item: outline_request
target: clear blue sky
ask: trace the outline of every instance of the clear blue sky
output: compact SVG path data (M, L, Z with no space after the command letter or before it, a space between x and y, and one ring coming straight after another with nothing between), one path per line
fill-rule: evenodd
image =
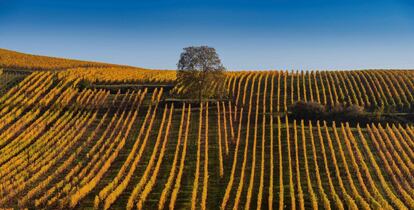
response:
M175 69L182 48L191 45L208 45L216 48L225 66L229 69L352 69L375 68L414 68L414 3L409 0L282 0L265 1L243 0L236 1L216 0L197 1L193 0L148 0L136 1L120 0L116 1L102 0L0 0L0 47L30 53L99 61L162 69Z

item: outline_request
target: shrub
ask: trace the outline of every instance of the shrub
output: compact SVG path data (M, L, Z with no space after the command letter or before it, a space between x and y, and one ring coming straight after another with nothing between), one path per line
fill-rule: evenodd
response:
M350 120L354 120L358 118L364 118L366 115L366 111L365 113L364 107L356 105L344 106L343 104L339 104L333 107L326 113L328 118L337 119Z
M314 120L325 120L346 121L350 122L357 121L368 121L372 120L369 115L365 112L364 107L356 105L350 105L348 106L341 104L336 105L332 107L327 107L321 104L314 102L308 102L298 101L291 106L289 110L292 116L297 119Z
M291 114L296 118L307 119L317 119L322 118L325 114L326 110L325 106L315 102L308 102L298 101L291 106L290 109Z
M356 105L352 105L345 108L344 116L349 117L347 118L354 119L360 117L364 117L362 116L366 115L364 108L364 107Z

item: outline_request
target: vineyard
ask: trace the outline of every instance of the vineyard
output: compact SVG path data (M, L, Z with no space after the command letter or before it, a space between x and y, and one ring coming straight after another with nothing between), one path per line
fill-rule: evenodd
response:
M65 70L69 68L88 67L126 67L124 66L97 62L83 61L70 59L58 58L46 56L33 55L9 50L0 48L0 68L8 69L27 70L31 71L35 70L39 71L40 70Z
M266 81L270 87L266 88L268 100L272 100L274 105L274 112L286 112L291 105L298 101L313 102L319 103L324 105L333 106L340 104L361 106L371 110L382 108L388 110L403 112L409 112L413 110L414 98L414 72L407 70L367 70L363 71L270 71L260 72L254 71L232 72L227 72L224 87L221 87L214 83L210 84L212 89L219 88L224 89L235 106L246 106L247 102L246 97L253 88L254 83L260 83L263 90ZM129 83L148 84L174 84L176 78L175 71L163 70L140 70L128 68L79 68L61 72L60 71L59 78L81 78L89 82L103 84ZM185 86L177 83L171 93L179 93L187 91ZM270 102L262 106L270 109ZM274 90L273 94L270 94L270 90ZM255 100L251 103L255 104Z
M297 101L315 102L328 106L341 104L362 106L369 111L381 109L391 113L412 113L414 108L414 71L396 70L332 71L263 71L227 72L224 87L212 83L210 88L224 88L228 96L219 101L198 103L172 103L165 100L186 89L175 81L175 71L137 69L126 67L72 67L67 70L55 71L33 71L23 74L0 70L0 208L56 209L319 209L414 209L414 126L408 119L405 123L380 122L364 124L339 121L304 120L291 117L287 109ZM141 84L141 89L112 92L106 89L88 88L85 84ZM175 85L172 90L163 89L164 84Z
M246 97L253 88L255 83L261 83L261 94L266 90L268 99L272 101L273 107L275 112L286 112L291 105L298 101L313 102L319 103L324 105L333 106L340 104L362 106L368 109L373 109L384 108L404 112L410 112L414 103L414 96L413 98L414 86L413 81L414 75L414 71L392 70L366 70L364 71L291 71L239 72L230 72L227 77L225 87L236 106L245 106L247 103ZM262 106L270 110L270 103L267 103ZM264 88L266 82L271 88ZM213 85L212 88L218 88Z

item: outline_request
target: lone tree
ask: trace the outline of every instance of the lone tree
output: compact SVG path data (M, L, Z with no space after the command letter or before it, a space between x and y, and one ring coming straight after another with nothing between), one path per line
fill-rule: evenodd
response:
M187 97L198 98L201 103L202 98L222 97L224 93L224 80L225 76L224 73L225 69L215 49L207 46L202 46L196 47L192 46L190 47L184 48L184 52L181 53L179 61L177 65L178 69L177 74L177 82L181 90L181 94Z

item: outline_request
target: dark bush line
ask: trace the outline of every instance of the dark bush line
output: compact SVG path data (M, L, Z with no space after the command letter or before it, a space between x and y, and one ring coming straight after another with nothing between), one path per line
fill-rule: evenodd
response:
M333 106L327 106L314 102L308 102L298 101L289 107L289 116L295 119L301 119L315 121L319 120L342 122L348 122L354 125L359 123L361 125L369 123L397 123L400 122L396 119L392 119L385 117L381 111L367 112L363 107L356 105L346 105L340 104Z

